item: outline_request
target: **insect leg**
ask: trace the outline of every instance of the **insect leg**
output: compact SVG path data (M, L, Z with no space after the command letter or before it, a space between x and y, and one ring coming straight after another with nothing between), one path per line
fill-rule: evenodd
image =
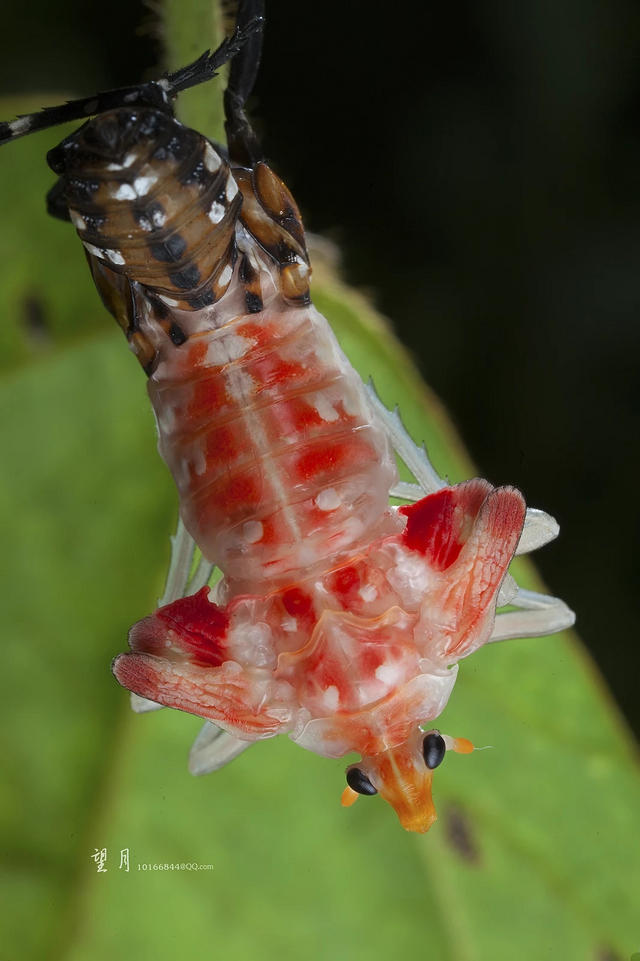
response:
M228 733L210 722L206 721L197 736L192 746L189 757L189 772L196 776L208 774L218 770L233 760L255 742L242 740Z
M171 558L163 595L159 602L159 606L172 602L185 594L195 549L195 543L187 531L179 517L175 534L171 538ZM145 713L161 709L164 705L134 693L130 693L130 708L136 713Z
M500 641L514 638L546 635L570 628L575 622L575 614L563 601L558 598L519 588L515 596L508 603L520 609L497 614L493 631L488 642Z
M175 97L179 92L207 81L217 75L216 71L228 61L233 61L241 51L247 48L252 52L248 56L254 56L257 49L258 65L262 42L261 37L264 24L264 0L250 0L249 4L242 2L237 20L236 27L231 36L225 38L214 52L206 51L196 60L187 66L167 75L157 83L165 89L171 97Z
M519 555L529 553L548 543L557 537L559 533L559 524L551 515L544 511L533 508L528 508L521 538L515 553Z
M388 410L377 394L373 381L369 380L366 386L369 400L384 426L394 449L414 475L419 485L420 493L414 500L418 500L426 494L433 493L447 486L447 482L441 478L433 466L424 447L418 447L405 428L397 407L393 412ZM395 496L404 497L408 493L407 499L413 499L415 485L407 485L403 483L395 487L391 493ZM401 494L400 490L406 491Z
M20 116L12 122L0 122L0 145L33 132L76 120L83 120L116 108L145 105L173 112L169 95L163 85L166 81L160 80L100 93L91 97L83 98L52 107L46 107L35 113Z
M235 56L254 35L259 36L263 25L263 17L256 15L245 18L231 36L225 39L213 53L206 51L192 63L158 80L98 93L90 97L69 101L64 104L45 108L32 114L22 115L10 122L0 122L0 145L33 132L76 120L83 120L122 107L150 106L173 114L172 100L183 90L214 78L218 69Z
M208 583L213 571L214 565L201 558L192 577L190 576L196 544L179 517L175 534L171 538L171 557L163 595L158 602L158 606L164 606L181 597L195 593ZM130 699L131 709L138 714L160 709L164 706L131 692Z
M240 164L252 167L262 158L262 150L255 133L245 113L245 105L254 85L260 63L262 47L262 29L255 29L239 53L231 62L228 84L224 94L225 124L230 158ZM254 22L264 22L264 0L240 0L238 11L236 31L246 32L248 25Z
M393 448L414 475L419 484L399 480L389 492L393 496L411 502L416 502L427 494L433 493L446 486L446 481L440 477L431 462L424 446L420 447L415 443L402 422L398 409L389 411L379 397L371 380L366 385L370 401L373 405L386 430ZM520 555L534 551L557 537L559 532L559 524L550 514L538 509L528 507L521 537L515 553Z

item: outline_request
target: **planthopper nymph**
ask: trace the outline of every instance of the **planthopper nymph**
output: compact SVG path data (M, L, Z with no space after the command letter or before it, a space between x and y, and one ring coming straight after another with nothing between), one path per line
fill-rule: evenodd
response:
M309 295L311 267L300 213L287 188L267 163L244 109L258 70L264 14L260 0L240 2L235 30L216 51L156 81L116 90L0 124L0 143L74 118L85 122L47 155L57 180L48 195L49 212L75 226L104 306L117 319L145 373L159 434L159 448L179 491L180 519L165 595L158 610L132 627L128 651L115 658L112 671L141 711L164 705L197 715L207 721L191 752L191 772L199 774L218 769L255 741L283 734L310 751L332 758L356 752L361 759L348 767L342 801L349 806L358 796L379 794L392 805L405 829L425 833L436 818L430 790L434 771L449 752L473 751L471 741L441 733L436 725L455 684L459 661L490 641L555 632L573 623L573 613L558 599L519 588L507 570L513 556L535 549L558 535L557 523L542 511L527 509L521 492L476 478L450 487L406 433L396 412L390 412L354 371ZM227 143L223 147L175 119L173 105L181 90L210 80L225 62L231 63L224 97ZM416 483L398 481L396 455L410 468ZM203 560L191 575L194 544ZM214 564L223 575L213 588L209 584ZM402 499L405 506L390 506L390 497Z

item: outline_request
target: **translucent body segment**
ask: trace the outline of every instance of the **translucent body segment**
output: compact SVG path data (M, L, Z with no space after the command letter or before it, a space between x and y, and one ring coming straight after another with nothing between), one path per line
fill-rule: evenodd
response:
M360 380L341 353L325 320L311 307L282 309L277 300L260 315L242 315L222 324L224 297L209 330L200 330L177 352L170 343L159 347L159 362L148 387L157 414L161 452L172 472L181 495L181 511L184 522L205 555L224 569L228 580L246 592L314 565L330 562L330 557L367 540L388 515L388 490L395 477L395 467L387 439L372 411Z

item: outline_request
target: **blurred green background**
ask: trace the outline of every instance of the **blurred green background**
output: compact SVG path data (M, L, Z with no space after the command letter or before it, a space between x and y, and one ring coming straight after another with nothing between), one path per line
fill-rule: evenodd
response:
M176 498L155 449L154 427L139 370L93 293L72 229L44 217L43 195L52 178L42 158L59 137L54 130L16 143L0 153L2 306L3 604L2 742L6 763L2 799L3 958L211 957L372 958L418 953L439 959L553 958L622 961L639 948L638 787L629 735L591 662L570 638L523 641L480 652L464 665L442 727L495 749L446 761L434 786L440 821L426 837L406 836L380 802L339 809L343 764L312 757L283 740L256 746L219 774L195 781L186 774L186 752L199 722L170 712L135 718L107 669L130 624L152 608L161 591ZM578 612L580 629L630 719L637 721L634 566L637 461L638 249L638 10L633 4L468 3L450 9L407 3L395 18L386 5L321 3L268 3L269 25L254 109L268 152L300 201L308 227L336 240L349 281L369 290L455 418L483 476L520 485L530 503L557 514L562 537L539 556L545 578ZM146 7L117 1L104 8L65 2L55 9L38 2L4 11L0 89L7 94L2 116L38 106L44 98L85 93L153 74L161 56L157 16ZM414 436L427 441L437 466L457 481L472 470L439 406L365 300L349 291L320 263L314 293L361 372L373 375L387 403L399 402ZM189 22L184 1L179 26L200 48L212 42ZM206 866L196 872L143 866L184 863ZM107 872L98 873L90 855L105 848ZM127 848L131 871L118 867Z

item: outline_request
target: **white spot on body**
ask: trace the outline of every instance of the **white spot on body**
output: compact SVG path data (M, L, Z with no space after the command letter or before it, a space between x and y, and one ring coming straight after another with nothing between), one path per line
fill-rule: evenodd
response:
M327 422L335 422L339 417L338 413L323 393L318 393L314 395L312 402L317 412L322 419Z
M424 597L430 585L430 581L433 577L424 558L414 552L398 547L394 552L394 563L387 573L387 578L392 588L399 593L404 603L420 603Z
M125 265L125 259L119 251L112 249L106 249L105 253L107 257L113 264L120 265Z
M231 202L238 192L238 187L233 177L230 174L227 180L225 194L228 201Z
M242 531L244 539L248 543L257 543L263 537L264 529L262 523L258 521L248 521L243 526Z
M352 385L349 385L349 388L345 389L342 398L342 404L344 409L348 416L352 417L363 414L363 409L362 398L359 392L351 389Z
M131 166L137 158L137 154L135 152L131 152L126 155L121 163L112 163L108 164L106 169L110 171L120 171Z
M231 266L227 265L222 271L218 279L218 286L226 287L229 283L233 274L233 270Z
M159 299L163 302L168 306L176 307L179 305L179 301L176 300L163 295L158 294Z
M170 83L168 78L161 78L155 82L159 88L166 92L170 91Z
M359 590L359 596L366 602L370 602L376 599L378 595L378 592L375 586L371 585L366 585Z
M239 359L245 355L255 343L254 339L247 338L235 333L229 333L212 338L208 347L205 363L218 366L226 364Z
M334 488L326 488L317 495L315 499L316 506L321 510L329 512L338 508L342 502L340 497Z
M151 188L156 182L158 179L158 174L150 174L146 176L140 176L135 179L133 183L133 187L138 197L146 195Z
M147 231L147 232L152 230L152 225L150 221L145 217L141 217L138 219L138 223L142 230Z
M13 137L27 132L31 127L31 119L28 117L21 117L9 123L9 129Z
M165 212L161 210L155 209L152 212L152 222L155 227L160 227L164 226L167 218Z
M298 255L295 256L295 261L299 269L299 273L301 277L306 277L309 273L309 267L307 263Z
M226 210L225 206L217 201L214 201L211 206L208 214L209 218L213 224L219 223L223 218L225 214Z
M178 421L176 414L176 409L174 405L167 403L159 407L155 412L155 414L160 432L166 435L171 434L174 430Z
M207 466L207 460L205 452L201 444L195 444L193 450L193 455L191 458L191 464L199 477L206 473Z
M273 646L273 637L271 629L265 622L258 622L253 624L241 623L236 624L229 633L229 647L235 658L244 665L251 664L257 667L274 669L276 660Z
M106 255L104 251L85 241L82 242L86 250L92 255L101 259L104 259Z
M70 208L69 207L69 212L70 218L73 224L77 230L85 230L87 225L85 219L76 211Z
M207 143L205 147L204 156L204 164L207 170L213 173L220 169L221 163L221 159L217 153L213 148L211 144Z
M134 200L137 196L136 192L130 184L122 183L113 194L114 199L119 200Z
M339 693L338 689L334 684L325 689L322 696L322 701L323 705L330 713L334 713L338 710L339 704Z
M233 367L233 375L229 377L229 383L230 393L244 405L256 392L256 383L253 377L246 371L239 367Z
M395 686L402 678L403 673L399 665L387 663L383 663L378 666L375 671L375 678L382 683L388 688Z

